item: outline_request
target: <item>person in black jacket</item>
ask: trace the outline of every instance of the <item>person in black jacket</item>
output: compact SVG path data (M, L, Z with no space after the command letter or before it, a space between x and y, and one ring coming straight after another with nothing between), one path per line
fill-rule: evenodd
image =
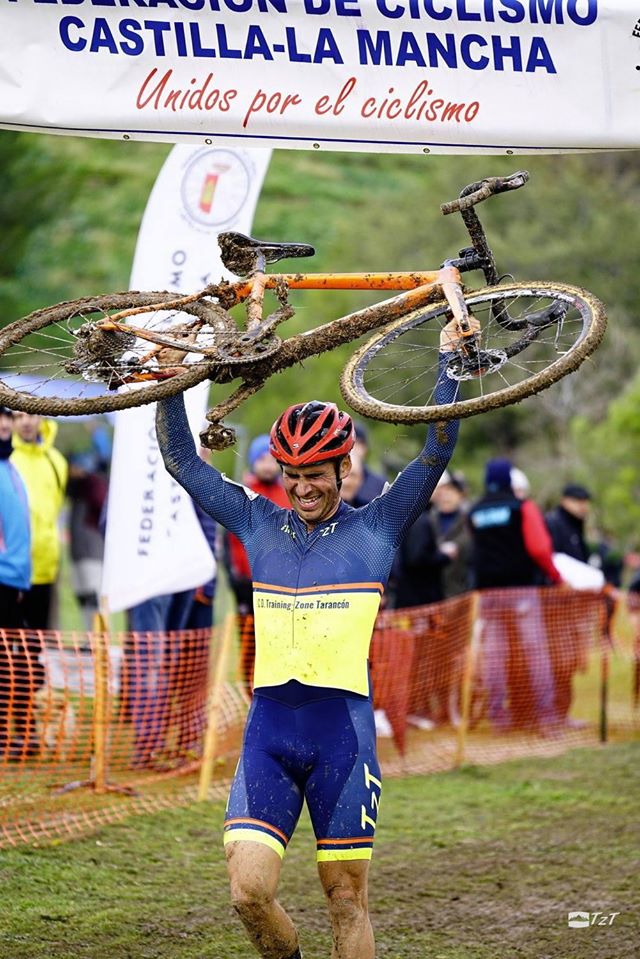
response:
M572 684L574 673L585 668L590 629L589 624L576 621L565 625L563 632L552 641L550 646L555 688L555 705L558 721L568 728L583 728L585 721L569 717L573 697ZM565 486L558 506L545 515L545 520L552 539L554 552L565 554L584 563L589 563L590 549L585 538L585 523L590 511L591 497L589 490L578 484L572 483ZM574 627L567 634L567 626Z
M449 561L449 556L439 548L435 526L430 504L426 507L409 530L397 554L397 582L395 600L395 608L405 608L438 602L444 598L442 578L442 569Z
M560 583L561 578L553 563L550 538L540 511L532 500L516 498L511 483L511 462L506 459L493 459L486 464L485 493L469 510L469 519L473 540L473 573L476 587L482 591L480 608L483 627L483 670L488 699L489 719L496 730L508 730L521 722L514 710L514 692L522 692L513 685L515 670L509 664L522 663L524 671L516 677L518 686L526 682L528 688L529 716L542 732L550 729L555 723L553 682L539 592L533 588L547 580Z
M585 563L589 561L590 551L585 539L584 532L585 523L590 510L591 494L585 487L577 484L568 484L563 490L559 505L545 515L545 520L552 539L554 552L563 553Z

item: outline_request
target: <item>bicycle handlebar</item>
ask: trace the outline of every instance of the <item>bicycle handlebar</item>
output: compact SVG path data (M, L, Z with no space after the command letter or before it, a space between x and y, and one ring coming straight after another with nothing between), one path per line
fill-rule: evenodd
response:
M461 191L458 199L442 204L440 208L443 215L447 215L454 212L462 212L471 208L493 195L522 187L530 179L527 171L522 170L505 177L492 177L470 184Z

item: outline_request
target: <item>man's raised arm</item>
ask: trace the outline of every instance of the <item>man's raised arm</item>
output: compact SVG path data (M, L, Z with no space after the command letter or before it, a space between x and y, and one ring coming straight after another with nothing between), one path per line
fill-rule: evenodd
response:
M157 402L156 429L159 446L167 471L205 512L230 531L242 539L252 528L256 517L273 511L276 507L263 497L253 494L242 486L229 480L218 470L204 462L198 454L188 421L182 394Z
M398 546L407 531L427 505L440 478L450 459L456 444L459 424L457 420L430 424L424 446L419 456L402 471L388 490L366 507L389 533L394 545ZM441 330L438 372L434 398L435 405L448 405L456 400L459 383L446 375L447 364L459 340L456 321L452 320ZM478 322L471 316L470 321L474 331L478 326Z

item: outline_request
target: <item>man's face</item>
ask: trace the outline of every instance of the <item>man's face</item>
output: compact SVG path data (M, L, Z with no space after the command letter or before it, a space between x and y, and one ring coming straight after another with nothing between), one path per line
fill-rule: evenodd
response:
M11 438L13 428L13 417L5 413L0 413L0 441L5 441Z
M283 466L283 483L292 507L299 517L310 527L317 525L332 516L340 504L340 494L337 486L335 462L324 462L319 464L300 467ZM339 470L341 478L346 477L351 470L351 458L347 456L342 459Z
M573 516L584 521L588 514L590 509L590 499L577 498L565 496L561 500L562 507Z
M33 443L37 441L40 429L41 416L19 412L14 413L14 427L18 435L24 442Z
M273 483L279 475L280 467L269 451L256 459L253 465L252 470L255 477L262 482L269 483Z

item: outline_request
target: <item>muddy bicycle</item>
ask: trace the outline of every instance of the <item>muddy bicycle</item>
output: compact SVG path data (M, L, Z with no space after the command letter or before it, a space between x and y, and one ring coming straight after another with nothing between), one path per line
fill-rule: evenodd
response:
M206 413L209 426L201 436L204 445L219 450L234 443L234 433L223 420L276 373L372 332L374 336L357 349L343 370L340 385L345 401L361 415L397 423L444 421L502 407L543 390L577 368L598 346L607 323L603 305L591 293L556 282L503 282L475 207L493 195L521 188L529 178L525 170L508 176L488 178L465 187L457 199L440 207L443 214L460 212L472 244L434 271L374 273L267 273L267 266L284 259L310 257L316 251L306 244L262 241L236 233L222 233L218 238L224 266L239 279L211 284L197 293L180 297L166 292L123 292L76 299L37 311L0 329L0 403L19 411L56 416L104 413L154 402L189 388L207 379L218 385L240 381L231 394ZM285 339L276 329L295 314L288 297L291 290L391 290L391 298ZM457 401L444 405L435 403L440 328L454 320L462 337L448 356L444 374L460 383ZM460 275L480 270L487 285L473 292L465 289ZM275 297L275 310L265 316L265 294ZM246 316L239 324L231 310L244 303Z

